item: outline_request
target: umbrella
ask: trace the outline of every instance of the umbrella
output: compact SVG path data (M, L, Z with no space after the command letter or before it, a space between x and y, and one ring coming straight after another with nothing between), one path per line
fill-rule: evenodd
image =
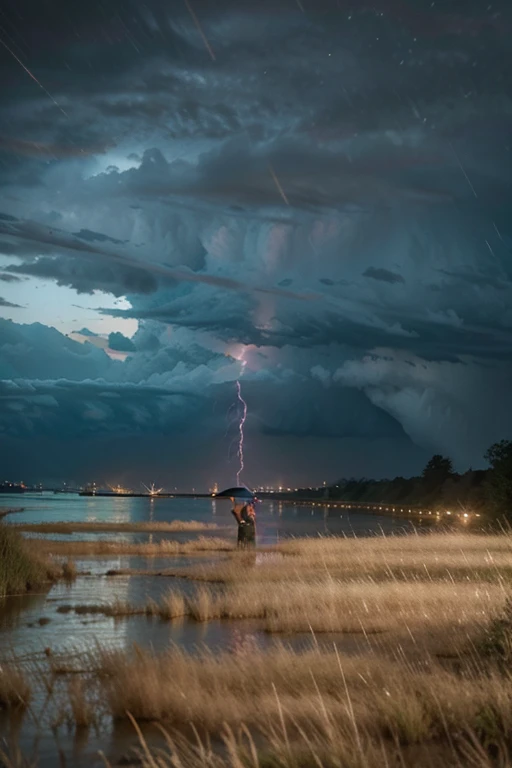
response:
M249 490L246 486L240 486L236 487L232 487L215 494L215 498L220 498L240 500L243 501L254 500L255 496L253 492Z

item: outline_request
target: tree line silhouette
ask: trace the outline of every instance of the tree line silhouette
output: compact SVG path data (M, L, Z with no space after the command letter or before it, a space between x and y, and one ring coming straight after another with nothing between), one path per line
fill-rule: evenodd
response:
M331 499L336 500L411 505L443 510L469 510L483 513L490 517L507 517L512 519L512 440L503 440L490 446L484 456L489 465L487 470L469 470L461 474L454 472L451 458L436 454L429 460L420 476L408 478L398 477L392 479L376 480L364 478L360 479L343 479L326 489L326 495Z

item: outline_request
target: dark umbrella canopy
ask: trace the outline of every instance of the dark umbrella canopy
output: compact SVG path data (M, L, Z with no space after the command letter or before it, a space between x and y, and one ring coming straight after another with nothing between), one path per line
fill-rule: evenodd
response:
M242 500L240 501L254 500L255 497L253 492L249 490L246 486L240 486L236 487L232 487L215 494L215 498L220 498Z

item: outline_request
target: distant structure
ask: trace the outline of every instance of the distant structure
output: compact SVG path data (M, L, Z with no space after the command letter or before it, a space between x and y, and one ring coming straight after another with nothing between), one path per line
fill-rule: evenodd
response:
M125 495L129 493L129 490L123 487L119 484L115 485L117 486L113 486L109 485L109 489L113 494L122 495L120 494Z
M159 488L159 489L156 488L154 483L152 483L150 487L146 486L143 482L142 484L147 491L150 496L152 497L157 496L162 492L163 488Z
M0 482L0 493L15 494L24 493L26 488L23 482L19 483L15 483L8 481Z

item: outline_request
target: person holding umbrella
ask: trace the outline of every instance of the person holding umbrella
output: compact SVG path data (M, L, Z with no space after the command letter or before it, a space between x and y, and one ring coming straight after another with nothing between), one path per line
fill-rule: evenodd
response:
M238 527L237 546L242 549L245 545L245 509L246 505L242 503L236 503L235 499L232 499L233 506L231 511L237 522ZM244 518L241 516L244 512Z
M229 498L233 504L232 513L236 520L238 525L238 534L237 541L238 547L243 549L256 546L255 535L256 537L255 523L254 495L246 486L241 486L227 489L215 495L215 498Z
M256 515L253 501L251 500L244 505L240 513L240 520L238 530L238 546L243 549L255 547L255 537L256 533L255 526L255 519Z

